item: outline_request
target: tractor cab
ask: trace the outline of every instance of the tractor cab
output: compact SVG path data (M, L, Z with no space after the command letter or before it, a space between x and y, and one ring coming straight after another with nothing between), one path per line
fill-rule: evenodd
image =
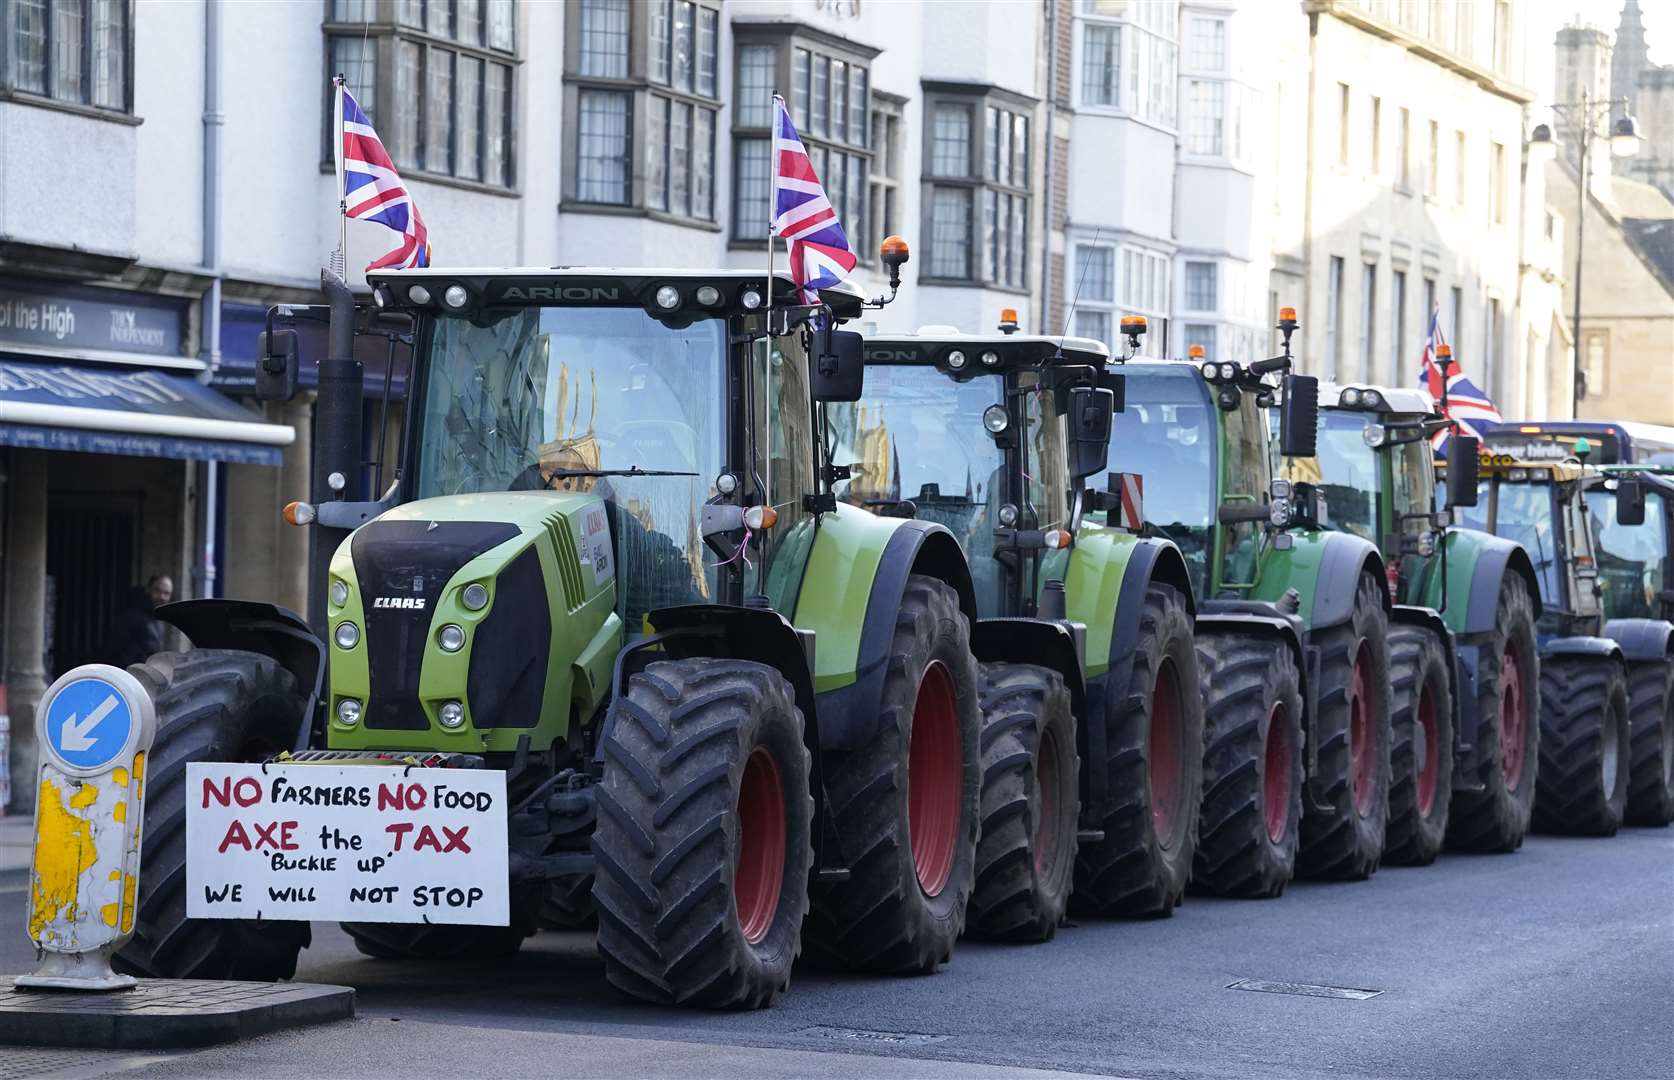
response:
M1674 619L1674 591L1669 574L1674 553L1674 531L1669 528L1674 511L1674 466L1660 465L1604 466L1602 482L1586 488L1585 497L1596 541L1603 604L1607 618Z

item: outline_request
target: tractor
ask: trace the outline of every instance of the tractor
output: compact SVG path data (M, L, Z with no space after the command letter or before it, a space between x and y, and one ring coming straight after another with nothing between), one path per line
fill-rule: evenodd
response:
M1100 341L1022 335L1008 310L997 334L968 334L934 326L913 334L866 337L866 393L859 402L829 407L839 449L857 460L838 496L888 516L937 522L959 539L971 563L978 613L971 640L979 662L983 716L983 825L969 922L972 934L1038 942L1050 938L1069 904L1095 914L1168 915L1184 895L1196 842L1203 718L1193 634L1194 599L1184 558L1173 543L1085 521L1086 510L1104 507L1111 493L1088 489L1088 479L1106 469L1113 410L1120 411L1122 381Z
M814 304L793 303L790 281L744 270L478 269L373 271L367 303L324 274L325 306L275 310L259 381L266 397L295 393L308 322L328 328L319 374L312 500L287 506L286 519L313 530L315 625L270 603L202 599L159 610L195 647L135 667L157 703L139 917L122 963L148 976L289 978L309 925L185 918L184 772L187 761L286 761L505 771L512 909L509 927L346 922L363 952L394 957L485 956L518 948L552 889L590 878L606 978L642 1001L708 1007L761 1008L785 988L799 952L828 965L884 973L930 973L951 956L973 887L980 789L978 681L969 635L978 613L969 570L955 536L934 522L879 516L835 498L836 469L817 434L826 403L858 399L863 377L860 336L835 328L868 303L853 289L825 290ZM399 439L362 431L363 382L356 340L371 350L399 341L410 354ZM398 444L393 482L368 492L364 464ZM892 237L883 254L894 296L907 246Z
M1294 874L1352 880L1374 873L1384 846L1389 779L1389 608L1385 566L1376 544L1348 533L1291 529L1294 505L1288 482L1274 477L1265 409L1279 407L1279 456L1314 456L1317 436L1317 379L1290 373L1294 311L1281 310L1282 354L1246 364L1228 360L1151 360L1138 358L1144 319L1124 317L1126 402L1116 450L1124 468L1144 476L1143 534L1171 539L1183 552L1197 603L1196 638L1205 691L1203 798L1193 880L1201 889L1225 895L1277 896Z
M1604 606L1598 546L1590 516L1613 501L1615 525L1624 530L1643 528L1645 499L1640 480L1630 477L1609 478L1577 461L1522 461L1506 453L1481 454L1478 505L1460 510L1461 524L1513 540L1529 552L1542 600L1535 631L1540 652L1540 721L1533 745L1538 757L1533 812L1533 826L1544 831L1598 835L1613 835L1625 818L1630 778L1630 673L1637 665L1656 685L1645 692L1666 698L1671 625L1663 620L1631 617L1610 620ZM1589 501L1588 493L1595 490L1610 494Z
M1514 851L1528 832L1533 801L1536 725L1530 722L1539 691L1539 658L1534 627L1542 607L1535 571L1527 553L1513 541L1450 526L1457 508L1477 500L1476 439L1459 435L1455 454L1465 465L1450 471L1440 510L1431 438L1448 427L1427 395L1415 389L1329 385L1321 388L1320 452L1312 458L1292 458L1284 467L1300 504L1317 508L1308 527L1355 534L1381 547L1392 601L1390 640L1392 733L1390 803L1384 862L1419 866L1433 861L1445 844L1461 850Z

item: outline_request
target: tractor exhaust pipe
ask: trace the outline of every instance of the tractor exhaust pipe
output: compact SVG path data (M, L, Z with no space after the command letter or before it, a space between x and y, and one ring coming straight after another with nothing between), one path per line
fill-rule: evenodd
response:
M318 392L315 410L311 498L316 507L334 499L364 500L362 460L362 426L364 395L364 367L354 356L355 326L355 298L346 283L330 270L321 270L321 287L330 307L327 350L319 365ZM348 531L317 525L310 530L310 561L309 622L318 635L325 636L327 582L330 558ZM333 475L341 476L341 487L332 486Z

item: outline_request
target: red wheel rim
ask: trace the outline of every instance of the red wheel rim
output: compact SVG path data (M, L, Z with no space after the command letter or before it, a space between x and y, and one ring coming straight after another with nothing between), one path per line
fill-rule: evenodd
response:
M786 858L786 817L784 791L776 761L765 747L757 746L747 759L738 797L739 838L734 881L738 917L745 940L753 945L764 939L772 925L781 894Z
M1165 659L1159 669L1153 688L1150 719L1148 771L1154 831L1164 847L1171 846L1176 822L1181 818L1183 743L1178 682L1172 661Z
M1034 842L1036 871L1040 876L1050 878L1057 865L1059 845L1059 832L1057 825L1059 802L1059 777L1057 737L1050 727L1043 730L1037 754L1036 777L1038 795Z
M1525 762L1525 743L1527 720L1520 658L1516 646L1509 641L1504 649L1500 671L1500 727L1502 769L1506 790L1516 792L1520 786Z
M1369 648L1363 640L1356 653L1351 677L1350 726L1351 789L1355 812L1364 817L1371 809L1376 789L1377 769L1375 729L1371 714L1372 706L1369 696Z
M1288 722L1288 712L1283 703L1276 703L1271 713L1264 744L1263 803L1265 824L1270 841L1280 844L1286 835L1290 814L1293 752Z
M1427 684L1421 692L1413 735L1413 756L1417 764L1416 789L1417 809L1422 816L1428 817L1434 808L1439 774L1439 734L1434 697Z
M921 679L914 708L908 763L908 806L911 849L918 883L926 896L938 896L951 875L960 827L963 764L956 699L951 675L941 661L931 661Z

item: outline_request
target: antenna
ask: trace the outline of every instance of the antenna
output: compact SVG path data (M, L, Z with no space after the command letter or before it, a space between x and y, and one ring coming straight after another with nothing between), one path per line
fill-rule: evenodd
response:
M1061 334L1054 360L1062 360L1062 350L1070 328L1091 258L1091 256L1084 261L1078 276L1076 288L1072 297L1072 301L1066 313L1065 323ZM1102 225L1095 228L1095 233L1089 246L1096 246L1102 232Z

